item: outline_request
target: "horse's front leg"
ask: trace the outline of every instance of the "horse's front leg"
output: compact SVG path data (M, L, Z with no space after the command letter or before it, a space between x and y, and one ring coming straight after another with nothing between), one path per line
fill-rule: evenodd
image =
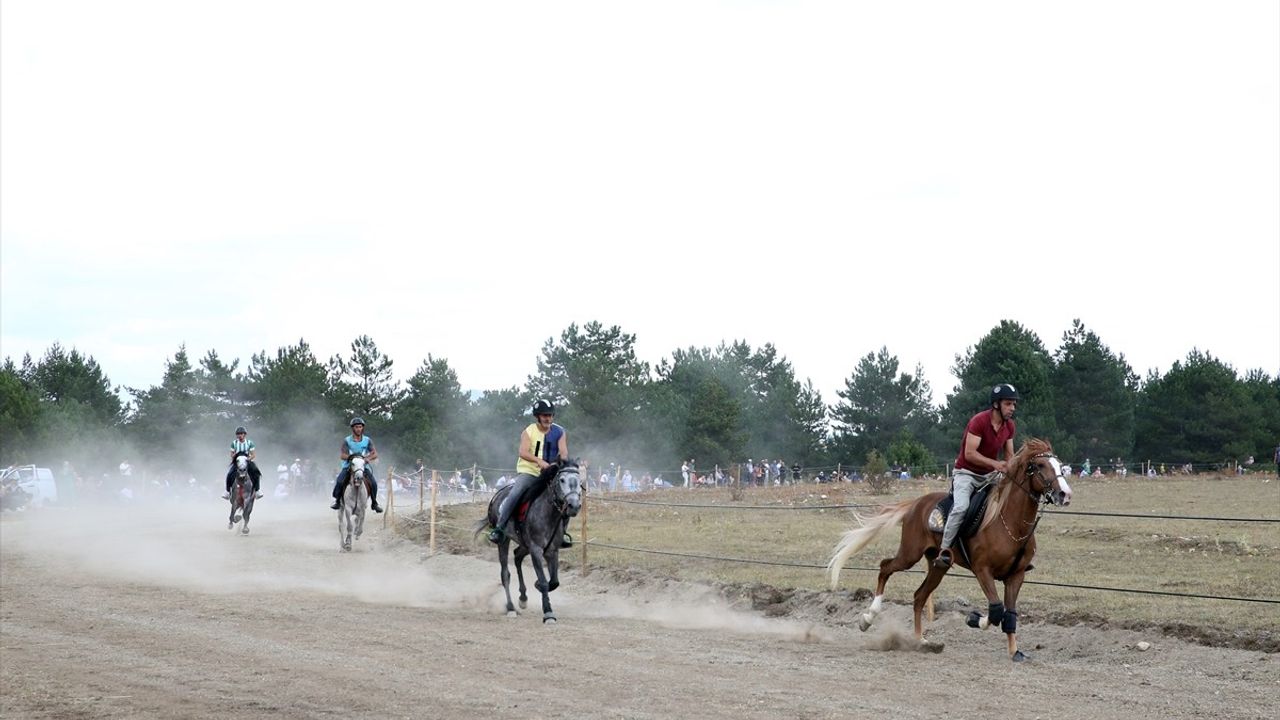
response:
M1025 570L1020 570L1008 578L1005 582L1005 611L1001 626L1007 637L1009 655L1012 662L1021 662L1031 659L1018 649L1016 636L1017 614L1016 610L1018 594L1025 578Z
M976 611L971 612L966 623L971 627L984 629L991 625L997 625L1003 622L1006 610L1005 605L1001 600L997 590L996 583L990 566L983 564L973 566L972 570L989 603L989 609L987 615L983 616Z
M558 580L558 556L559 550L558 546L559 542L558 538L553 543L553 548L545 554L548 574L548 593L556 590L560 584Z
M245 506L243 512L243 523L241 529L242 534L249 534L249 523L253 505L252 504L252 498Z
M550 588L546 572L544 568L545 558L540 547L530 548L530 557L537 579L535 586L542 594L543 623L555 623L556 619L552 611L549 596ZM552 542L558 542L558 538L554 538Z
M947 570L935 567L929 562L926 577L913 595L913 624L915 637L921 648L933 652L941 652L944 647L943 643L926 641L923 635L923 614L926 604L946 574Z
M229 515L228 524L228 530L233 529L236 521L236 510L237 510L235 502L233 497L231 504L231 510Z

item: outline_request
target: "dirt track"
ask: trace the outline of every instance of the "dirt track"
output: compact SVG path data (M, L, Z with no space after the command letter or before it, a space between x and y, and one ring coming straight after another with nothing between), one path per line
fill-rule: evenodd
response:
M352 717L759 718L937 717L1102 718L1274 718L1280 714L1280 657L1249 651L1217 649L1125 632L1024 624L1019 635L1033 662L1015 666L1005 659L1003 635L967 629L959 612L943 613L929 632L947 648L938 656L907 649L907 609L891 606L867 635L829 620L771 619L729 606L707 588L658 582L615 582L598 572L584 579L569 571L552 599L561 622L543 627L534 594L529 612L513 619L503 616L496 562L446 554L424 560L418 547L382 538L380 516L350 555L337 552L336 519L321 507L259 504L249 537L226 531L222 506L56 511L4 516L0 524L0 718ZM1133 647L1142 638L1154 644L1146 653Z

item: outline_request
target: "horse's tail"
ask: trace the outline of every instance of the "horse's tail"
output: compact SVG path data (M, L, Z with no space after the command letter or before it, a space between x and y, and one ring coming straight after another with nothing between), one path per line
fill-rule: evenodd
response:
M830 574L830 586L833 591L837 588L839 575L845 562L853 555L868 545L887 529L901 523L915 500L906 500L886 507L870 519L865 518L855 513L855 517L862 526L846 532L836 547L833 555L827 566Z
M473 540L479 536L489 525L489 521L486 514L486 517L479 520L473 525Z

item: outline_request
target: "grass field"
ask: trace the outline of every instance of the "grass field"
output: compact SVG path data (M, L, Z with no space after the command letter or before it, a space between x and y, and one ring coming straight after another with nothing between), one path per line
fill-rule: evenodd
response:
M1037 582L1280 601L1280 524L1074 515L1049 511L1038 526L1038 553L1019 602L1024 617L1066 624L1151 628L1213 644L1280 650L1280 604L1187 598L1032 584ZM775 587L826 591L825 565L842 532L856 525L849 509L790 509L827 505L884 503L942 489L942 482L909 481L887 495L872 495L865 484L747 488L739 501L732 500L729 489L670 489L643 494L590 496L586 511L589 568L625 568L683 580L727 584L761 583ZM1158 515L1280 519L1280 482L1273 476L1254 475L1243 477L1100 478L1074 480L1075 499L1067 512L1104 512ZM484 511L475 504L440 508L437 544L452 550L490 552L490 545L478 546L467 529ZM841 577L842 589L873 588L879 561L895 553L899 535L896 529L852 559ZM965 570L956 569L944 581L936 596L942 599L962 597L978 605L986 605L976 582ZM905 572L890 579L885 599L906 604L923 575ZM402 532L424 539L421 523L402 523ZM581 566L581 549L575 548L566 554L565 564ZM772 565L686 557L698 555L776 563ZM574 521L570 529L582 539L582 517ZM655 551L647 552L606 548L600 544Z

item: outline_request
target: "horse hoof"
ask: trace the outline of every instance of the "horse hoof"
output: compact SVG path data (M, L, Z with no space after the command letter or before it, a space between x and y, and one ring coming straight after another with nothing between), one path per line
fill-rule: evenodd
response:
M519 606L522 610L523 609L527 608L527 601L525 598L521 598L519 602Z
M516 610L512 609L506 612L506 616L508 617L512 617L513 618L518 616L518 614Z
M937 654L943 651L945 644L940 642L936 642L928 640L922 640L920 646L921 651Z
M545 624L556 624L557 620L555 616L551 614L544 615L543 622Z
M246 527L242 528L241 533L245 535L249 534L249 529L246 525Z
M234 527L234 522L229 522L227 528L229 530L233 529Z
M1017 663L1025 662L1030 660L1030 657L1022 652L1021 650L1017 650L1011 657L1011 661Z

